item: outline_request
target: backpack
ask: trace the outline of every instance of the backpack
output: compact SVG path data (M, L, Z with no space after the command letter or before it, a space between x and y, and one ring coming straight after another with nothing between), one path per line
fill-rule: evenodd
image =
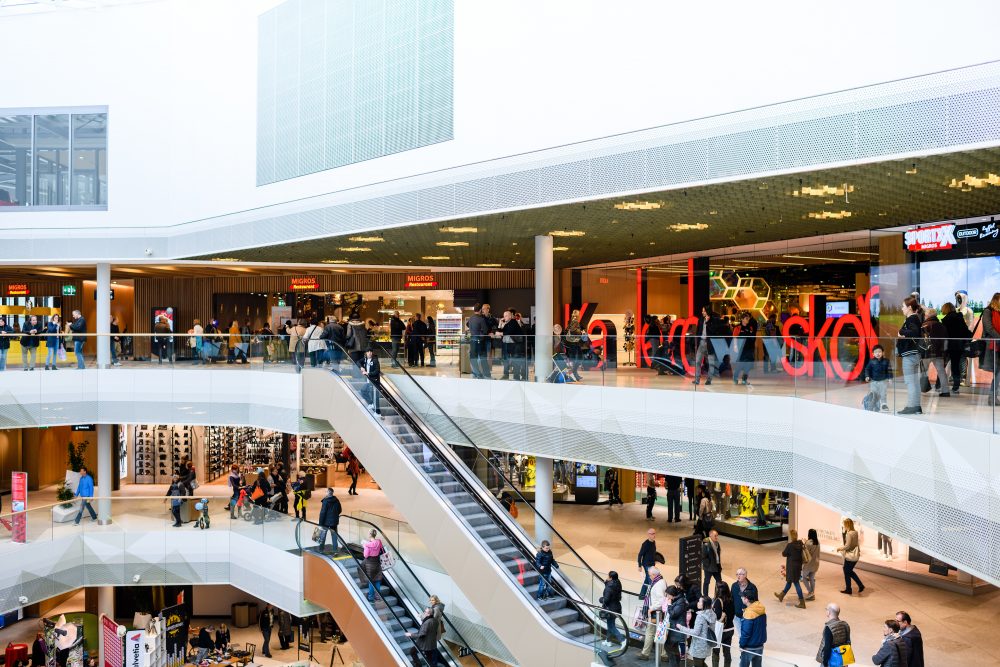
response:
M878 412L880 408L875 392L870 392L865 395L862 402L862 406L864 410Z

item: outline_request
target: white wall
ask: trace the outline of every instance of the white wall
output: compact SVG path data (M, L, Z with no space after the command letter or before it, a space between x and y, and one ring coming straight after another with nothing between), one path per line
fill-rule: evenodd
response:
M788 0L766 3L665 3L657 0L611 3L600 0L558 0L487 3L457 0L455 27L455 141L260 188L255 187L256 41L257 14L276 5L276 0L166 0L102 11L64 11L0 18L0 61L24 65L0 68L0 108L102 104L110 106L110 207L109 212L3 213L0 228L90 227L95 228L170 225L379 181L617 133L1000 58L994 27L1000 24L1000 4L982 0L955 13L930 0L873 3L849 0L819 11Z

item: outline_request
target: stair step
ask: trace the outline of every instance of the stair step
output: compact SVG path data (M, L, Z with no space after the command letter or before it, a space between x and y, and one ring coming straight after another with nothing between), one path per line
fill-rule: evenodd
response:
M593 632L593 625L580 621L577 621L561 626L561 629L567 634L573 637L578 638Z
M574 609L566 607L546 613L555 623L561 626L564 626L579 620L579 613Z

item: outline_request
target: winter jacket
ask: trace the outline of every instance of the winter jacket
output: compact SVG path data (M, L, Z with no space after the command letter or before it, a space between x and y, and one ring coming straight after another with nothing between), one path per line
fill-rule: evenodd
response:
M554 567L559 570L559 566L554 557L551 551L540 550L536 553L535 560L535 564L539 572L547 577L551 575L553 566Z
M740 324L733 330L734 342L738 352L738 360L742 362L751 362L755 361L755 353L757 330L757 326L756 321L751 318L749 324L745 327Z
M406 326L400 318L395 316L391 317L389 322L390 328L390 339L401 340Z
M744 617L744 605L742 599L744 592L740 587L739 582L737 581L731 585L731 592L734 603L734 613L735 617L742 618ZM753 591L754 595L758 593L758 589L754 583L748 580L747 585L746 592Z
M810 562L802 564L802 574L818 572L820 561L820 546L810 540L808 540L803 543L803 550L807 550L810 555Z
M367 331L363 322L351 319L348 324L348 328L346 340L346 346L348 351L355 352L367 350L369 345Z
M907 660L909 667L924 667L924 653L923 648L922 635L917 627L911 625L908 629L904 629L900 634L901 639L905 642L907 651Z
M879 667L907 667L909 663L909 656L906 643L898 634L893 634L886 637L876 654L872 656L872 660L873 664Z
M40 334L44 329L43 325L39 323L32 324L29 320L22 327L21 346L25 348L35 348L39 347L40 341Z
M688 609L688 601L682 594L674 598L667 609L668 626L670 630L667 641L670 643L684 643L688 634L677 631L677 623L686 626L686 616Z
M0 350L5 350L9 349L11 341L10 335L14 333L13 328L8 325L0 326Z
M86 332L86 319L82 316L72 321L69 325L70 330L75 334L81 334Z
M906 318L898 333L903 337L897 339L896 344L897 353L902 356L918 355L920 351L918 346L918 342L922 337L922 324L919 314L912 314Z
M609 611L620 613L622 612L622 586L619 580L614 579L610 579L605 582L605 587L602 595L599 601L603 608Z
M321 505L321 509L318 523L321 527L328 528L335 528L338 526L342 508L339 500L334 494L323 498Z
M743 612L743 619L741 623L741 633L739 643L741 649L750 649L763 647L767 640L767 620L765 607L759 600L750 604Z
M962 315L958 311L953 311L943 316L941 322L945 329L948 338L954 340L954 339L965 340L971 339L972 334Z
M60 335L45 335L45 342L48 349L57 349L60 345ZM46 334L58 334L60 330L59 324L51 321L45 325L45 330Z
M839 619L826 621L821 641L816 657L816 661L825 667L829 665L830 660L833 649L839 646L851 643L850 628L849 624Z
M261 631L270 631L273 624L273 610L266 608L260 613L258 623Z
M872 381L884 381L892 378L892 370L889 361L883 356L881 359L871 358L866 365L864 373L865 378Z
M786 571L785 578L786 582L796 582L801 578L802 564L803 543L799 540L787 543L782 553L786 560L785 567Z
M433 611L427 611L423 616L419 630L415 637L415 645L422 651L426 652L433 651L437 645L438 628L439 622Z
M930 348L926 356L929 358L942 358L948 348L947 333L946 329L936 317L932 317L926 319L922 324L921 329L925 337L929 340Z
M704 659L710 656L714 643L709 640L708 633L710 629L714 634L714 627L717 620L716 615L712 609L707 609L696 612L695 619L690 646L690 655L694 658Z

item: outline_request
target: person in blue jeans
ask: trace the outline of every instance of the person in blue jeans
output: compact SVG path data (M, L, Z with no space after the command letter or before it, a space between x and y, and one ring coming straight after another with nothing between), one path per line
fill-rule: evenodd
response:
M58 350L61 344L61 338L59 334L61 330L61 321L58 314L51 317L44 330L46 334L45 340L47 351L45 362L45 370L57 370Z
M73 320L68 327L74 335L74 352L76 356L77 364L78 369L85 369L85 362L83 352L85 339L81 334L86 333L86 321L80 310L73 310Z
M621 601L622 597L622 587L617 571L610 571L606 580L604 590L599 602L604 610L611 612L606 614L606 639L603 645L618 644L624 642L624 638L616 626L616 620L622 611Z
M538 587L536 597L539 600L544 600L552 596L552 588L551 584L552 568L558 569L559 567L551 551L551 544L547 541L542 541L540 548L535 557L535 564L540 576L539 575Z
M97 514L88 500L94 497L94 481L85 467L81 467L81 475L75 496L81 500L80 508L75 520L75 525L80 525L84 510L88 510L93 521L97 521Z
M11 341L11 337L14 333L13 328L8 325L5 317L0 317L0 372L6 371L7 356Z

